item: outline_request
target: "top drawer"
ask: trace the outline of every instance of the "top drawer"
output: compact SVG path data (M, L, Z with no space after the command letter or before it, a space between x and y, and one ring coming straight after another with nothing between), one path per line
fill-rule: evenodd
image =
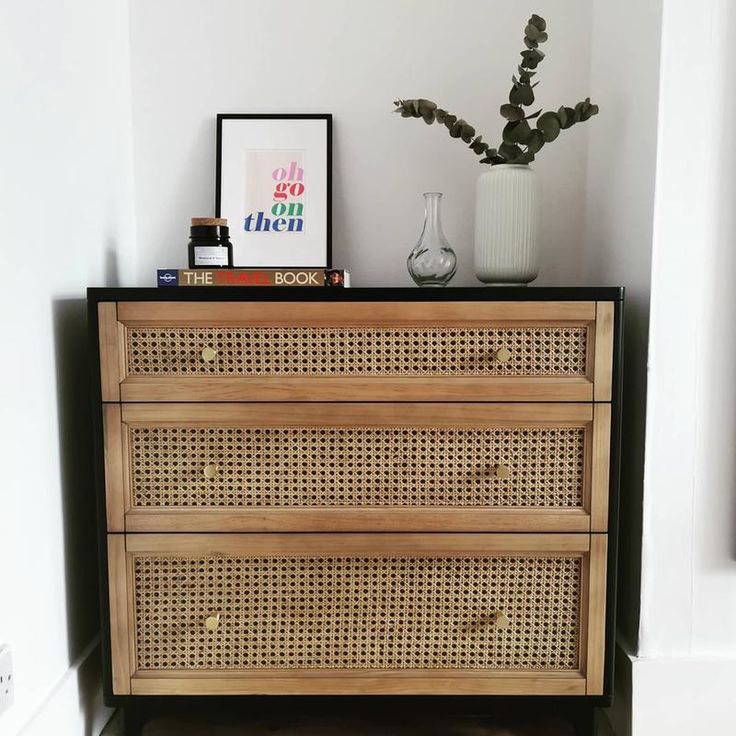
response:
M107 302L99 305L102 388L104 401L155 401L402 400L411 401L480 400L609 401L611 389L613 302L318 302L310 303L288 302Z

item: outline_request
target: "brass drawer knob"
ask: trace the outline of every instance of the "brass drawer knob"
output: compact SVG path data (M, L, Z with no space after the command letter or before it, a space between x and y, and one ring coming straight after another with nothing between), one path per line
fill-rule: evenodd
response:
M206 362L210 362L214 361L217 356L217 350L209 346L202 349L201 354L202 359Z
M511 357L511 353L510 353L509 349L504 346L495 352L494 356L497 361L501 363L505 363L509 361Z
M504 464L497 464L494 469L494 473L497 478L502 479L506 479L510 477L511 472L508 466Z
M493 616L493 623L494 627L500 630L504 630L508 628L510 624L509 618L500 610L495 610Z
M218 614L207 617L205 621L205 626L208 632L213 633L216 631L219 625L221 613L216 613Z
M204 476L208 479L212 479L216 477L219 471L219 465L212 463L205 465L203 472Z

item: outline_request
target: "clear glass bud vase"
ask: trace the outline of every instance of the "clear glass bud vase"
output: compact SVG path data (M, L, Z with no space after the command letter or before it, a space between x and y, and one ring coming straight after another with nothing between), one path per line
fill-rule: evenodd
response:
M423 194L425 202L425 214L424 225L419 240L407 259L407 268L414 282L419 286L446 286L455 274L457 262L456 254L450 246L443 233L440 216L440 205L443 194L438 192L429 192Z

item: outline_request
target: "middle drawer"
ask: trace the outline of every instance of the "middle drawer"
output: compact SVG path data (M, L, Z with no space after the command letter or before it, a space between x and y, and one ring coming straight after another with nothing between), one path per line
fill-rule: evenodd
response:
M107 522L109 531L149 532L166 531L592 531L606 531L610 429L610 406L589 404L327 403L260 403L246 404L105 404Z

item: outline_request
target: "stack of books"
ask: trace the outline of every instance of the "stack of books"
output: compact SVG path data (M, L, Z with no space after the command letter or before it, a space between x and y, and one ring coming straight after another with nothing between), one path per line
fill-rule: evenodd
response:
M196 269L179 270L175 269L158 269L157 274L157 286L162 287L175 287L179 286L198 287L228 287L233 286L264 287L350 287L350 275L348 271L332 269L227 269L223 268L214 270Z

